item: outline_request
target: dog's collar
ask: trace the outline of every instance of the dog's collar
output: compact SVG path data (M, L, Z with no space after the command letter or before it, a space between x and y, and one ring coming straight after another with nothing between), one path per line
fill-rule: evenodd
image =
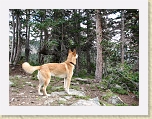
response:
M75 65L77 65L72 62L70 62L71 64L75 66Z

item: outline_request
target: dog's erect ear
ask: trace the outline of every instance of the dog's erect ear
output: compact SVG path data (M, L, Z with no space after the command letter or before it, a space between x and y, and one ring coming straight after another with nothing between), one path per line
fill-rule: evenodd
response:
M76 50L74 48L73 53L75 56L76 54Z
M70 54L72 52L70 48L69 51Z

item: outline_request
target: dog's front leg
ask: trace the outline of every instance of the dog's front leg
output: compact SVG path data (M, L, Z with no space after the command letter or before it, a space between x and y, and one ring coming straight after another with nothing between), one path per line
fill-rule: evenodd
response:
M68 79L67 77L66 84L66 91L69 95L70 94L69 89L71 81L71 77L69 77Z
M67 87L67 80L68 79L64 78L64 89L68 88Z
M65 91L69 94L68 83L68 82L67 78L64 78L64 87Z

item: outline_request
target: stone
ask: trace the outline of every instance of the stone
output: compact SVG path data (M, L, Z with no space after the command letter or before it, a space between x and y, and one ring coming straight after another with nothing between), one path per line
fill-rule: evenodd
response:
M119 85L117 84L116 83L115 88L120 89L121 89L123 88Z
M121 97L119 97L115 95L116 96L112 96L112 97L108 99L108 103L114 104L115 105L120 104L124 104L124 102L119 98Z
M9 82L9 86L12 86L14 83L10 81Z
M31 82L24 82L27 84L31 84Z
M85 95L85 93L81 91L78 91L73 89L69 89L70 95L75 95L84 97Z
M21 75L17 75L15 76L19 79L23 77Z
M76 78L75 79L75 80L84 82L88 82L88 79Z
M63 102L68 101L64 98L61 98L60 96L59 101L65 101Z
M82 99L77 101L77 102L72 104L71 106L101 106L99 102L99 101L98 97L95 98L87 100L82 100Z
M16 101L15 100L15 98L12 98L10 102Z
M64 98L68 100L72 98L72 96L64 96Z
M56 99L53 98L53 99L46 100L44 103L44 105L50 106L50 104L54 102Z
M78 91L73 89L69 89L70 95L76 95L81 96L85 96L85 93L81 91ZM60 91L62 92L52 92L51 95L53 97L64 95L66 95L68 94L64 91Z

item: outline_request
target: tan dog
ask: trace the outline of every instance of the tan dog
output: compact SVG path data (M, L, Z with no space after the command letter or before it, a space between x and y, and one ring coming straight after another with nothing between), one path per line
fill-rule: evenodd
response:
M55 76L60 78L64 78L64 86L65 90L69 95L69 90L71 79L73 75L73 71L76 64L76 60L78 56L76 53L76 50L73 51L73 53L70 49L68 55L68 56L66 61L62 63L50 63L44 64L40 66L32 66L27 62L26 62L22 64L22 68L28 73L32 74L35 70L38 70L37 78L39 79L38 92L39 95L43 95L44 93L44 95L49 96L46 91L46 89L50 81L51 77L51 76ZM43 88L43 94L40 91L42 85L44 85Z

